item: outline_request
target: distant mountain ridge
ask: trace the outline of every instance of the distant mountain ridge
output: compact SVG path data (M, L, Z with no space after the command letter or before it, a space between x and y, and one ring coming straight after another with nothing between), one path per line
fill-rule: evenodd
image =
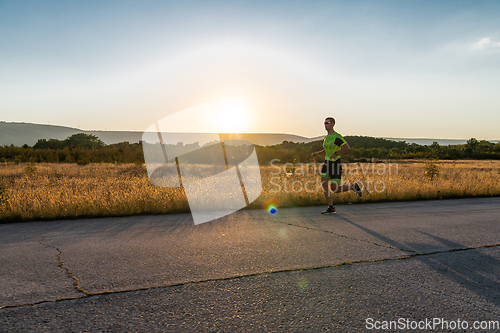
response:
M143 132L127 131L86 131L74 128L62 126L41 124L0 122L0 145L10 145L21 146L25 144L32 146L40 139L52 139L63 140L74 134L80 133L91 134L96 136L106 144L112 144L121 142L138 143L142 138ZM224 140L244 140L262 146L279 144L284 141L301 142L309 142L317 140L319 138L306 138L298 135L277 133L220 133L220 137Z
M83 133L95 135L106 144L112 144L121 142L138 143L142 138L143 132L129 131L86 131L69 127L54 125L10 122L0 121L0 145L10 145L21 146L25 144L32 146L40 139L54 139L63 140L72 135L78 133ZM260 146L281 144L283 141L300 142L306 143L323 139L323 135L311 138L302 137L297 135L280 133L220 133L222 140L244 140ZM451 139L433 139L391 138L387 137L383 139L398 141L405 141L410 144L415 143L422 145L429 145L436 141L441 145L448 145L465 144L467 140ZM499 142L497 139L490 142Z
M453 139L439 139L417 138L399 138L383 137L383 139L395 141L404 141L409 144L415 143L419 145L430 145L434 142L438 142L439 144L443 146L450 145L457 145L466 144L467 140Z

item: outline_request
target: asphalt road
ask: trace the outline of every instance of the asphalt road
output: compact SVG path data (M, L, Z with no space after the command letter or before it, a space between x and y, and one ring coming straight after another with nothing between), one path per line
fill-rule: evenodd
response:
M0 331L65 332L123 332L127 331L158 332L250 331L261 332L355 332L378 331L386 320L399 328L413 328L418 324L425 331L462 332L466 322L470 332L499 332L500 327L490 330L472 329L474 325L488 325L479 321L500 321L500 198L470 199L337 206L338 214L326 216L319 214L323 207L279 209L275 216L263 211L241 211L216 221L195 226L190 215L167 215L8 224L0 225Z

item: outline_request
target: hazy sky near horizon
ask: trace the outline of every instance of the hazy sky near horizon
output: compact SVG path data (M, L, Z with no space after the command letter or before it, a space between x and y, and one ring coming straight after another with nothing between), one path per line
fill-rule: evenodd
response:
M226 112L238 114L237 119L227 113L221 118L221 131L290 133L310 137L324 134L323 119L329 115L337 118L336 130L345 135L364 135L382 137L407 137L500 139L500 1L162 1L0 1L0 120L55 124L86 129L143 131L155 121L182 109L209 102L219 116Z

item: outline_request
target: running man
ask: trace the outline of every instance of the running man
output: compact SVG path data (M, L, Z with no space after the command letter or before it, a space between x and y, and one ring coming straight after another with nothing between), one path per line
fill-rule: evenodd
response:
M331 117L326 118L324 123L325 129L328 133L323 142L323 150L310 154L313 156L320 154L325 153L325 160L321 172L321 178L322 186L328 206L328 208L321 214L327 214L336 213L336 210L333 204L332 193L338 193L350 191L355 191L361 198L362 194L362 190L357 182L354 182L352 186L347 184L341 185L342 167L340 160L340 155L347 153L350 149L350 147L341 134L334 131L335 119Z

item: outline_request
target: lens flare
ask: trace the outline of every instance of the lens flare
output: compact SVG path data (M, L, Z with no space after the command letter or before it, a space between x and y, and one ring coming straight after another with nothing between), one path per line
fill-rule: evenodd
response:
M278 237L282 240L288 240L288 230L285 228L281 228L278 232Z
M302 291L304 291L308 288L309 284L308 280L304 278L302 278L298 280L297 285L298 289Z
M277 211L277 203L274 199L270 199L266 201L262 205L265 210L267 210L270 214L274 215Z

